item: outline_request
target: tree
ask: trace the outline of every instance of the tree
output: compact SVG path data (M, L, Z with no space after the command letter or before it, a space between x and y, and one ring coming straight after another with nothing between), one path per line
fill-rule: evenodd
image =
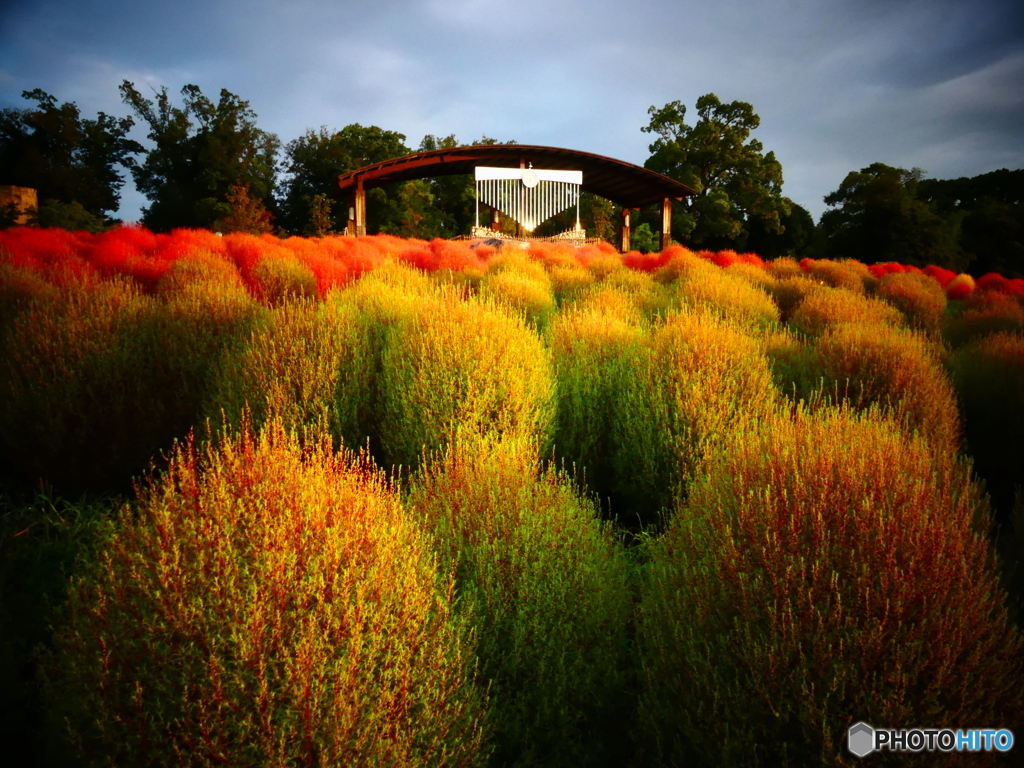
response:
M1024 170L1002 169L974 177L949 180L922 179L917 186L917 197L929 204L935 212L947 219L960 218L960 246L974 273L979 275L989 272L997 272L1009 277L1024 277Z
M229 212L224 218L215 223L215 227L218 231L227 232L243 232L253 234L262 234L271 232L273 228L271 224L272 216L261 200L250 196L248 185L232 185L230 190L226 196L229 207Z
M36 188L41 207L63 206L64 210L76 203L93 221L112 215L119 206L121 189L125 181L120 170L135 168L134 154L142 151L141 145L126 137L135 122L130 118L115 118L100 112L94 120L83 119L75 103L58 104L54 97L39 89L23 92L22 97L36 102L36 108L0 110L0 183Z
M285 148L283 196L280 202L282 226L289 231L300 232L310 221L314 198L318 195L332 195L337 187L337 178L344 173L385 160L409 154L404 135L374 126L365 127L359 124L352 124L332 133L325 125L316 131L309 129L299 138L288 143ZM385 190L375 189L368 192L368 224L371 231L380 231L382 226L397 225L392 199ZM343 230L347 224L348 205L338 205L332 217L332 229Z
M766 232L782 232L781 218L790 213L790 201L781 195L782 169L773 152L765 152L762 144L748 135L761 124L750 103L735 101L724 104L712 93L700 97L695 104L699 120L692 126L685 124L686 106L676 100L659 109L653 106L649 109L650 123L641 130L659 136L649 147L651 155L644 166L692 187L697 193L674 206L672 225L674 237L694 246L709 248L742 247L750 220L757 220Z
M751 251L767 259L773 259L784 256L802 257L806 256L817 257L820 247L813 218L807 210L798 204L790 202L790 214L780 216L781 230L768 231L762 220L756 217L747 221L748 235L743 250Z
M921 169L906 170L876 163L848 175L838 189L823 199L831 207L822 215L821 228L827 241L827 255L836 258L853 258L869 263L892 261L921 266L932 264L959 271L966 270L967 261L959 244L959 217L943 218L917 196L917 190L923 176Z
M231 212L227 197L233 185L246 186L251 196L264 201L270 199L275 179L276 159L280 144L278 136L259 129L248 102L222 88L217 103L204 96L197 85L187 85L182 88L184 107L172 106L165 86L153 100L145 99L128 80L120 86L121 97L149 127L148 137L154 144L141 165L132 170L136 185L152 204L143 213L143 223L152 229L160 231L178 227L210 228Z

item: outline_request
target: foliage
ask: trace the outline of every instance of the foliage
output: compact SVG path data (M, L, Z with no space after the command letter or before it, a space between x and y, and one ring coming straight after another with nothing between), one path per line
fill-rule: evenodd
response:
M875 163L857 172L850 172L836 191L825 197L825 201L830 207L822 216L820 225L827 239L828 256L859 259L866 262L892 261L921 266L932 264L960 271L968 264L958 243L958 220L942 218L917 196L917 188L923 174L919 169L908 170Z
M184 107L173 106L165 86L152 100L144 98L131 82L124 80L119 89L124 101L149 128L148 137L154 145L147 153L144 162L131 170L137 187L151 204L143 213L143 223L152 230L165 231L179 227L213 227L218 220L230 214L230 205L225 202L233 184L247 187L249 196L265 201L269 199L273 190L276 158L280 143L277 137L258 128L255 114L247 102L223 88L216 104L203 94L197 85L187 85L182 88Z
M622 717L626 676L626 631L631 609L626 557L609 527L598 522L595 508L577 497L568 478L538 469L534 445L528 440L509 438L459 440L427 464L413 482L408 508L435 539L442 570L454 570L460 607L478 618L476 626L481 679L489 680L495 727L493 766L617 766L625 755L628 721Z
M698 193L673 208L672 230L678 238L701 247L729 247L746 237L748 220L758 219L764 232L781 232L781 217L790 215L790 201L781 195L782 169L773 152L764 153L763 144L749 136L761 123L750 104L738 101L723 103L712 93L697 98L696 107L699 120L692 126L685 124L686 106L676 100L659 109L653 106L649 109L650 123L641 130L659 136L649 148L651 155L644 166L688 185Z
M741 328L714 313L697 310L685 310L667 317L653 332L633 378L622 395L622 411L619 418L617 440L621 447L614 458L620 491L643 524L655 523L660 509L667 508L699 472L709 451L729 430L733 421L742 414L769 414L778 404L778 393L774 386L768 360L756 339Z
M484 698L472 685L473 666L466 621L452 615L452 577L438 573L427 541L376 471L350 454L333 454L329 440L307 444L305 452L277 423L255 437L244 427L239 436L202 451L190 440L176 449L167 474L139 489L139 502L108 527L102 551L84 576L71 581L67 617L57 632L45 687L55 731L65 730L71 746L89 762L134 765L294 764L435 766L480 764L484 756Z
M317 130L309 129L300 137L289 142L284 149L284 170L286 174L280 194L281 224L287 231L301 232L310 220L313 199L318 195L329 195L336 189L338 177L345 172L388 159L408 154L410 150L404 143L405 135L373 126L365 127L359 124L351 124L340 130L332 132L324 125ZM380 231L381 224L388 221L390 196L380 189L368 192L368 215L370 231ZM331 229L344 232L348 219L348 204L332 209L331 218Z
M893 723L1019 722L1024 713L1020 630L1010 623L987 533L987 509L967 465L948 454L938 457L925 441L904 434L876 414L825 409L813 413L801 408L792 417L782 413L750 420L724 440L684 503L677 507L664 536L653 544L640 610L639 635L645 681L640 708L651 763L753 766L852 765L844 744L847 728L855 722ZM903 765L906 757L873 755L885 765ZM978 752L970 757L992 765L997 756Z
M214 226L218 231L227 232L240 232L254 234L269 233L273 228L270 222L273 218L260 199L251 197L249 193L249 185L236 185L232 184L226 196L229 209L225 217L215 222Z
M962 405L966 444L975 460L977 471L986 481L1001 522L1006 525L1016 494L1022 493L1022 479L1020 469L1024 464L1024 445L1021 440L1024 430L1024 334L1019 330L1015 332L1002 331L978 337L954 352L949 361L952 380Z
M141 145L126 137L133 124L132 118L115 118L100 112L94 120L83 119L75 103L58 104L56 98L39 89L22 92L23 98L37 102L36 108L0 110L0 176L5 184L35 188L41 204L47 202L54 207L77 203L86 214L101 220L117 211L124 181L118 169L135 170L136 164L132 155L142 151ZM42 226L62 226L48 221Z
M551 436L555 394L549 355L537 334L512 312L486 301L465 301L449 296L419 303L384 348L381 383L382 439L388 464L414 468L420 465L423 452L440 451L460 435L519 437L533 441L538 451L545 453Z

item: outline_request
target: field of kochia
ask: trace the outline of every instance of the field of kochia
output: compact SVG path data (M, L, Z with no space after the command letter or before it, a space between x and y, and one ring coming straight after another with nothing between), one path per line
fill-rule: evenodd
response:
M33 754L22 764L144 766L854 766L845 731L858 720L883 728L1009 728L1024 741L1024 651L1020 605L1024 545L1024 281L907 267L687 250L618 254L610 246L534 243L527 247L376 237L279 238L185 230L159 235L129 226L97 235L25 228L0 231L0 476L6 489L0 553L0 716ZM930 753L927 764L1010 764L1024 752L1018 743L1010 755ZM904 764L906 757L879 753L872 765Z

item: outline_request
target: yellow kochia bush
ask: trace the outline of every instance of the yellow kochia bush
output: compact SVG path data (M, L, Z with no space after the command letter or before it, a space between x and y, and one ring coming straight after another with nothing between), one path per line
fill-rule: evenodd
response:
M485 701L473 681L472 650L463 620L452 617L453 578L439 573L428 543L375 469L349 454L332 455L329 438L301 448L273 421L258 438L244 428L238 437L202 452L191 442L177 448L168 473L141 490L138 504L110 524L96 562L70 586L67 621L58 629L48 670L48 704L55 724L65 724L72 745L89 762L117 765L474 765L483 761Z
M540 338L516 312L483 300L465 300L452 296L422 302L389 339L383 354L381 380L381 438L387 464L416 467L423 452L444 449L457 433L485 435L521 436L536 440L540 450L546 452L550 439L555 407L555 390L549 352Z

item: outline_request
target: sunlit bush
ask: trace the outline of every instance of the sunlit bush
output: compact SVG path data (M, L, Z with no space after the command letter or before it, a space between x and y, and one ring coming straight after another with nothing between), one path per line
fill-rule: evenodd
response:
M939 451L953 454L958 450L960 441L960 424L956 398L952 386L940 361L938 348L921 335L889 326L847 323L830 327L814 343L815 361L823 381L821 386L825 395L837 397L859 409L874 405L890 411L906 429L919 432Z
M473 684L472 647L465 620L452 616L453 583L446 570L439 575L428 543L376 471L347 454L333 455L329 440L303 450L276 425L254 438L247 432L204 453L189 443L178 448L167 474L140 490L140 502L109 526L99 558L71 585L67 615L56 635L48 672L47 699L54 730L66 730L70 745L87 761L120 765L309 764L365 766L392 765L472 765L484 762L484 696Z
M987 510L968 466L947 455L939 458L924 440L906 435L877 414L801 410L752 420L725 440L676 512L664 536L653 544L641 602L639 636L645 676L640 711L649 751L644 764L689 765L850 765L845 743L847 728L857 721L894 724L914 723L1021 722L1023 681L1021 632L1010 623L987 536ZM971 760L993 764L994 754L971 753Z
M816 290L809 292L792 312L789 322L790 328L811 336L820 335L829 327L842 323L862 323L876 325L902 326L904 322L903 317L898 309L880 300L868 297L854 291L833 287L821 286Z
M780 321L780 311L765 290L731 271L731 267L727 270L718 270L713 273L699 273L681 280L678 285L678 295L682 303L701 311L716 313L737 323L752 328L761 328Z
M552 354L558 399L554 441L556 454L567 466L573 468L589 489L606 495L617 488L614 457L619 448L617 437L617 423L622 413L622 397L638 375L642 341L646 335L641 326L639 313L617 290L608 288L592 297L590 302L561 311L552 323L547 338ZM621 298L622 304L611 301L615 297Z
M707 312L684 311L671 316L653 332L646 351L642 351L636 376L623 393L619 430L619 449L615 457L617 479L621 482L624 497L644 523L654 522L657 510L668 505L701 466L706 455L740 414L767 414L780 402L769 364L760 342L737 326Z
M900 310L910 327L930 333L936 333L940 328L947 305L946 294L936 279L922 273L904 272L889 274L880 279L876 287L875 295Z
M541 339L522 319L505 308L476 300L466 301L453 298L422 302L401 322L400 331L390 337L383 351L380 387L381 417L381 440L387 464L416 467L423 451L442 450L458 434L521 436L535 440L540 450L548 450L555 407L555 391L549 353Z

